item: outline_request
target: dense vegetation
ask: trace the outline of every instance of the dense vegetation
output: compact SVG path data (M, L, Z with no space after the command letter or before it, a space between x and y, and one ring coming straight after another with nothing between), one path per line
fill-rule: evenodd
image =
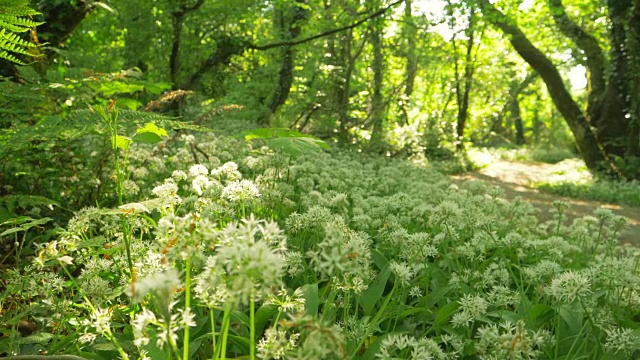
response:
M139 359L632 359L640 355L640 254L635 247L618 245L617 237L628 221L601 207L584 218L568 219L566 202L555 201L551 220L540 222L532 205L520 199L508 202L501 191L478 181L453 186L445 174L469 169L467 150L472 146L517 148L515 158L553 163L578 155L595 177L608 180L585 190L560 184L542 184L558 191L638 203L635 188L640 168L638 72L640 5L627 1L503 1L473 0L422 1L206 0L0 0L0 355L10 358Z

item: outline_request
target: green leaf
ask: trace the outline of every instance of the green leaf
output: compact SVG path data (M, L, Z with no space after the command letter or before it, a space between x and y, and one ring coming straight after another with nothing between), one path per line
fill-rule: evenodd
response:
M581 331L583 325L584 317L582 312L580 308L574 305L570 304L564 304L559 308L558 315L563 319L569 333L564 332L565 335L574 335Z
M141 102L137 100L128 98L118 98L116 105L119 108L132 110L136 110L142 106Z
M54 338L54 335L50 333L40 332L20 339L17 342L22 345L27 344L47 344L50 340Z
M390 267L388 266L382 270L369 286L366 291L363 292L361 296L361 302L363 310L365 315L374 315L373 313L375 305L382 296L383 293L386 286L386 284L391 273Z
M317 316L319 307L319 299L318 284L316 283L314 284L307 284L302 287L303 296L305 299L305 314L315 317Z
M156 143L162 141L162 137L168 137L167 131L165 129L157 127L155 124L150 122L146 124L143 128L139 128L133 138L134 141L146 143Z
M435 318L433 326L436 329L442 325L446 324L449 320L452 315L457 311L460 306L460 304L454 301L447 304L442 307L438 312Z
M132 141L131 138L123 136L117 135L115 141L115 145L116 147L124 150L128 149Z
M315 152L319 152L323 149L329 149L329 146L324 141L310 137L288 137L286 138L278 138L267 140L267 145L273 149L282 151L294 157L308 153Z
M255 329L257 333L262 333L269 322L278 311L278 307L273 304L264 304L256 311L255 318Z
M262 129L247 130L242 133L246 140L261 139L265 140L270 148L282 151L294 157L311 152L317 152L323 149L330 149L329 145L325 142L315 137L285 128L260 128Z
M0 237L12 234L23 231L25 231L25 229L21 227L15 227L10 229L3 231L5 232L0 233Z
M106 240L107 239L103 236L99 236L80 241L77 245L78 250L79 249L91 247L102 247Z

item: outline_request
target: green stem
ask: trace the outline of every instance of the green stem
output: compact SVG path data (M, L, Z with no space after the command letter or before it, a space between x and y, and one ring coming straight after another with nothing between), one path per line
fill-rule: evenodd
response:
M187 256L185 266L186 270L185 291L185 310L190 310L191 288L191 279L190 275L191 271L191 260L189 256ZM183 341L183 360L189 360L189 338L190 326L186 325L185 327Z
M209 311L211 326L212 347L212 353L215 358L216 350L216 342L215 321L215 311L213 307L209 307Z
M596 241L596 244L594 248L592 260L595 260L595 258L597 255L597 251L599 247L601 238L602 231L604 223L604 221L601 221L600 224L598 233Z
M563 213L560 211L557 213L559 214L557 227L556 230L556 236L559 236L560 229L562 221L562 217Z
M250 353L250 360L255 360L255 300L253 294L252 294L250 298Z
M220 351L221 353L219 358L216 355L216 359L220 359L226 360L226 351L228 334L230 319L231 305L227 304L225 307L222 325L221 332L221 344Z

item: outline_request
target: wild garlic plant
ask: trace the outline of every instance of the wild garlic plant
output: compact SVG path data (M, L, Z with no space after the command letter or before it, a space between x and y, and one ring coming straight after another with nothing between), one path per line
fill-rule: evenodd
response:
M539 223L533 207L520 199L508 202L500 191L478 181L455 187L445 176L430 168L407 162L337 151L293 157L239 139L206 133L174 137L173 141L157 144L131 143L122 181L123 204L114 209L95 207L83 209L50 241L37 247L31 264L5 272L6 289L0 301L11 327L0 341L0 351L10 354L35 352L91 354L92 358L171 359L508 359L630 359L640 348L640 331L635 315L640 311L640 250L617 245L616 238L627 222L604 209L596 209L592 215L569 222L565 203L554 204L555 215L549 222ZM19 333L19 320L35 324L39 328L31 335Z

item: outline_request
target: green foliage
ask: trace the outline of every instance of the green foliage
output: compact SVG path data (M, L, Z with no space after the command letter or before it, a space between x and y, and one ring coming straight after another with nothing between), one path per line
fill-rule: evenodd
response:
M269 147L275 150L279 150L293 157L295 157L312 152L320 151L323 149L330 149L329 145L325 142L313 136L300 133L300 132L284 128L265 128L261 129L249 130L243 132L245 139L248 140L260 139L264 140Z
M615 242L626 221L604 209L569 224L564 213L568 205L558 201L551 220L539 224L529 203L506 201L500 191L475 181L456 188L440 172L399 160L341 152L308 151L292 161L287 153L280 154L239 139L204 132L182 136L157 148L145 143L131 143L127 150L112 149L111 132L102 135L120 162L117 191L126 202L76 210L71 220L62 224L55 238L20 251L29 261L2 274L7 289L0 297L2 303L16 304L6 311L12 327L0 329L0 352L31 354L34 341L55 353L72 353L97 359L136 358L141 354L163 358L198 359L252 357L273 357L277 350L283 358L336 359L414 358L475 359L481 354L498 358L576 358L592 356L623 360L639 348L633 339L640 326L633 318L640 306L631 289L639 282L634 256ZM55 217L18 216L4 222L0 231L28 242L32 227L47 226ZM263 140L300 136L285 129L259 129L244 135ZM121 124L126 111L110 108L96 114ZM28 337L18 333L18 322L37 323L35 332ZM159 127L142 124L137 132L164 135ZM48 200L24 198L21 206L41 207ZM51 306L28 306L51 300ZM115 195L113 187L99 190Z
M556 164L568 159L576 159L576 154L565 148L545 146L531 146L533 147L513 148L498 148L494 150L501 159L520 161L531 161L552 164Z
M29 56L35 56L29 49L35 49L36 45L21 38L20 33L26 32L43 23L30 20L29 18L40 13L30 8L28 0L0 0L0 59L4 59L20 65L25 65L25 63L18 59L14 54L19 54Z
M573 198L597 201L605 203L616 204L620 204L640 207L640 183L633 181L632 182L608 180L594 180L587 182L542 182L534 185L535 187L550 193Z

